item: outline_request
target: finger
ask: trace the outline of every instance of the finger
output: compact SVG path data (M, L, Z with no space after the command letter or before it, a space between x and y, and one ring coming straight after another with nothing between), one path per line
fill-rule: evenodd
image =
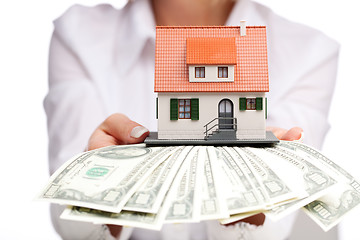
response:
M143 142L149 133L149 130L137 123L131 120L126 116L122 114L113 114L106 119L94 132L90 138L88 145L88 150L94 149L111 145L126 144L130 144Z
M110 135L116 139L118 144L129 144L142 142L148 134L149 130L137 123L131 120L123 114L116 113L118 114L113 114L107 118L99 128L104 132Z
M122 226L117 225L113 225L107 224L107 228L108 227L110 232L113 237L118 238L120 235L122 230Z
M292 128L285 133L281 138L281 140L291 141L298 140L302 138L303 129L299 127L296 127Z
M88 145L86 150L92 150L104 147L113 145L117 145L119 144L116 138L115 138L102 130L103 129L97 128L91 136L88 142Z
M275 127L267 127L267 131L271 131L278 139L281 139L282 137L287 131L286 129Z
M241 220L231 223L224 225L226 226L230 226L235 224L239 222L243 222L258 226L260 226L264 224L266 216L262 213L259 213Z

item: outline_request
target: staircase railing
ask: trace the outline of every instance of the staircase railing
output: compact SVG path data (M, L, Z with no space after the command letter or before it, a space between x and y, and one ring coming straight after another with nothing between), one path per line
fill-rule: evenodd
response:
M210 130L211 132L211 133L219 129L222 129L224 127L223 129L227 129L232 129L236 131L237 129L237 118L227 117L217 117L219 118L215 118L209 122L205 125L204 124L205 130L204 134L206 139L209 135ZM216 121L218 122L210 126L210 124L215 123L213 122L217 120L233 120L232 123L220 123L220 121ZM224 128L226 127L227 127L230 126L230 128Z

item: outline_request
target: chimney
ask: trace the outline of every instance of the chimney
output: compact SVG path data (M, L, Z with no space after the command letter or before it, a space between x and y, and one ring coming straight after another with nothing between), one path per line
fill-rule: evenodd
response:
M246 36L246 20L241 20L240 23L240 36Z

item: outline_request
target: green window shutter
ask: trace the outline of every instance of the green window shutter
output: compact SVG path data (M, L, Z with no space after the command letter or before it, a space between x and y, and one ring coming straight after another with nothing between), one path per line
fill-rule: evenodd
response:
M239 107L240 111L245 111L246 109L246 98L239 98Z
M197 98L192 98L191 101L191 120L199 120L199 99Z
M158 96L156 99L156 119L158 119Z
M257 97L256 100L256 110L263 110L263 98L261 97Z
M178 120L178 99L172 99L174 98L170 99L170 120Z

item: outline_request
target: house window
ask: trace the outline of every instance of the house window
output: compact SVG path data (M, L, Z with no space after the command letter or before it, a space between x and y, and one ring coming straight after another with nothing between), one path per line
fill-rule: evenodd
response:
M246 110L256 110L256 102L255 98L247 98L246 101Z
M205 67L195 67L195 78L205 78Z
M218 67L218 78L228 78L228 67Z
M252 98L248 98L242 97L243 98L239 98L239 109L240 111L251 110L263 110L263 98L261 97Z
M187 119L195 120L199 120L199 100L198 98L184 99L171 98L170 101L170 120Z
M179 119L191 119L191 103L190 99L179 99Z

